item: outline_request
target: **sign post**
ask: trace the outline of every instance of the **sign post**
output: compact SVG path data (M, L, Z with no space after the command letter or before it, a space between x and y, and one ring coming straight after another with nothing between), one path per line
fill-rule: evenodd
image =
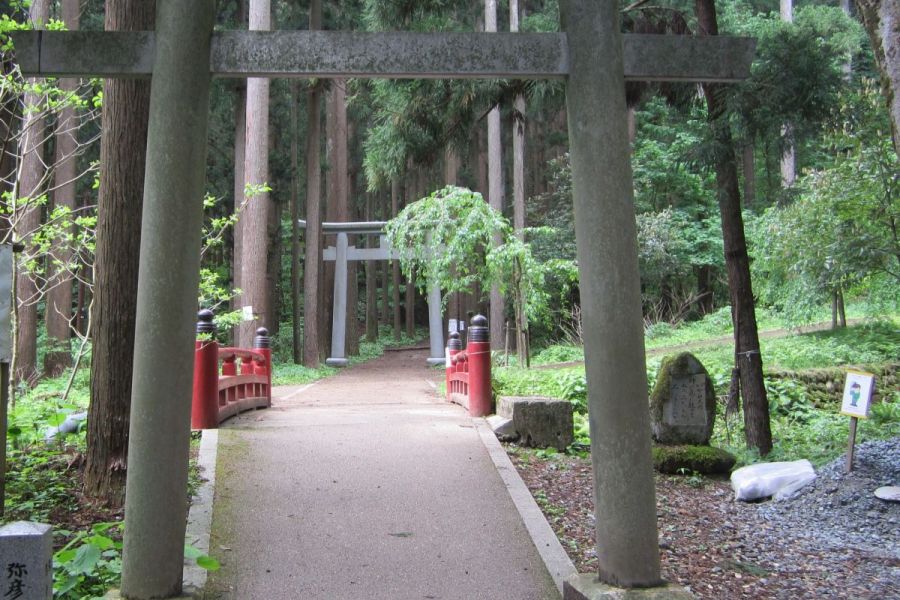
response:
M868 418L868 413L874 386L874 374L852 370L847 373L842 403L841 414L851 416L849 431L847 458L845 471L848 473L852 471L858 422L860 418L864 419Z

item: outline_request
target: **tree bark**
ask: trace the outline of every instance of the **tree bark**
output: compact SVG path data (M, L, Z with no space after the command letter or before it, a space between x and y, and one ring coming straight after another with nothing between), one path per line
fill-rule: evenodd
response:
M742 160L744 188L744 200L745 206L750 207L755 203L756 192L754 142L749 140L742 146Z
M494 107L487 116L488 154L488 199L490 206L501 213L503 212L503 187L502 136L499 107ZM498 287L494 284L490 291L490 341L493 347L500 348L504 342L505 300ZM497 32L497 0L485 0L485 32ZM495 238L495 245L500 244L499 233Z
M100 498L117 507L124 501L132 378L142 208L150 93L150 80L109 79L105 81L102 117L101 163L94 270L94 301L91 319L92 329L91 400L88 413L87 452L84 476L85 493ZM155 21L155 3L138 0L106 0L105 30L138 31L153 30Z
M378 332L377 291L376 262L371 260L366 262L365 267L366 289L366 340L372 344L377 340ZM374 221L374 193L366 193L366 221ZM377 237L371 235L366 237L368 248L377 248L378 244Z
M27 92L23 103L27 108L22 128L21 157L17 186L17 200L15 222L16 240L29 245L32 234L41 226L41 208L35 200L45 192L46 168L44 158L46 121L41 107L42 97L35 92ZM34 279L25 269L24 264L16 267L16 296L17 300L15 334L15 349L13 374L15 382L25 382L32 386L37 381L39 374L37 368L37 308L40 292ZM33 0L29 15L35 29L44 29L49 19L49 0ZM29 248L27 253L33 256L35 249ZM32 83L37 83L40 79L28 79Z
M782 136L784 145L781 160L781 178L782 188L785 189L792 187L796 179L796 165L795 142L793 138L793 127L787 122L782 128ZM780 0L780 10L781 20L788 23L793 23L793 0Z
M732 318L734 323L736 364L740 370L741 387L744 400L745 437L748 446L759 450L761 455L767 455L772 448L768 403L764 383L748 257L741 210L741 201L732 136L725 114L724 89L720 84L703 84L708 110L708 120L714 131L716 148L715 161L718 200L720 209L726 265L732 306ZM696 11L700 33L704 35L717 35L718 31L714 0L696 0Z
M296 79L291 84L291 105L290 112L291 118L291 205L290 209L291 219L291 293L292 327L292 356L295 364L302 364L302 313L300 300L302 291L300 232L298 221L300 217L299 196L299 142L298 138L299 104L299 83Z
M267 291L268 257L268 234L270 213L273 209L270 193L261 192L249 198L244 194L246 204L241 217L242 222L241 231L241 306L252 306L255 319L240 322L236 343L241 347L250 347L258 327L271 327L273 317ZM268 182L269 127L269 80L264 78L247 78L246 125L246 148L244 174L244 186L262 186ZM249 30L271 30L271 9L270 0L249 0Z
M381 284L381 309L380 318L381 324L387 327L391 324L390 289L391 274L392 270L391 261L381 261L381 271L382 277ZM386 221L390 218L390 194L381 194L379 202L381 206L381 220ZM378 245L381 244L379 239Z
M308 95L308 119L306 152L307 168L306 219L303 296L304 365L316 369L320 363L321 346L320 341L321 330L319 318L321 271L321 250L322 246L321 225L321 183L320 150L321 136L320 109L321 99L320 84L313 85ZM310 0L310 30L321 29L322 11L322 0Z
M71 246L63 240L52 253L54 259L65 266L55 272L53 263L48 265L51 287L47 295L45 318L49 346L44 358L44 372L51 377L58 376L73 363L69 345L71 326L73 290L73 278L67 266L72 256ZM55 207L65 207L72 211L76 210L76 183L77 169L75 153L77 149L77 126L74 107L66 106L61 110L57 120L53 202ZM79 0L63 0L61 17L69 31L79 30L80 10ZM59 88L72 93L77 89L79 81L72 78L59 79Z
M246 154L246 115L247 89L246 80L237 80L234 91L234 123L235 131L234 154L234 210L236 214L242 210L244 201L245 180L244 173ZM241 289L241 270L243 237L243 219L240 214L234 225L233 232L232 289ZM239 0L237 8L237 20L239 28L244 28L247 22L246 7L246 0ZM241 297L237 295L232 302L234 310L240 309ZM235 329L233 337L236 346L238 333Z
M401 340L401 320L400 297L400 288L401 278L399 260L391 260L392 282L393 327L395 341ZM395 218L399 212L399 201L401 193L399 180L395 178L392 182L391 187L391 218Z
M881 74L881 86L885 96L891 119L893 145L896 153L900 156L900 3L896 0L856 0L857 9L871 42L877 65Z

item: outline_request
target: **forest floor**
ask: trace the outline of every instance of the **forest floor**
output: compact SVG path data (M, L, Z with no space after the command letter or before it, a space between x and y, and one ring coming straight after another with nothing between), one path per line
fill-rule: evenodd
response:
M894 458L900 450L900 437L858 455L863 479L843 476L843 458L819 471L819 478L809 494L791 501L755 504L735 501L730 484L726 479L656 475L657 512L663 578L688 588L699 598L718 599L873 598L900 598L900 504L881 502L872 496L873 487L897 477L900 461L877 462L887 443ZM507 444L509 454L579 572L596 572L594 513L590 459L558 454L553 456ZM871 531L863 542L853 536L860 531ZM866 460L877 464L875 469L864 469Z

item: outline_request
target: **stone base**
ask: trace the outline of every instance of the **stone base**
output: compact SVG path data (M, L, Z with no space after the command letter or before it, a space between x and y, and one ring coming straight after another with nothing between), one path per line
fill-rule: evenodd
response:
M114 589L108 591L103 597L104 600L124 600L120 594L119 590ZM181 595L177 596L169 597L168 600L191 600L199 596L191 595Z
M349 360L345 358L329 358L326 361L326 366L337 367L339 368L348 366Z
M431 357L427 359L427 364L431 366L444 365L446 364L446 358L442 356L443 357Z
M651 588L620 588L600 582L595 574L573 574L565 580L563 588L563 600L694 600L694 596L683 588L669 584Z

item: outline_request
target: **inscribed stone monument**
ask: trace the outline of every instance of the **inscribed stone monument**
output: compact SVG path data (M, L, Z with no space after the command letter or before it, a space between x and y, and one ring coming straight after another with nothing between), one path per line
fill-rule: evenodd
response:
M708 445L715 419L715 394L711 379L702 364L691 353L683 353L673 357L667 357L661 364L656 384L650 397L651 429L654 441L661 444L685 444Z
M50 525L21 521L8 524L0 528L0 583L4 599L31 600L49 600L52 596L52 534Z

